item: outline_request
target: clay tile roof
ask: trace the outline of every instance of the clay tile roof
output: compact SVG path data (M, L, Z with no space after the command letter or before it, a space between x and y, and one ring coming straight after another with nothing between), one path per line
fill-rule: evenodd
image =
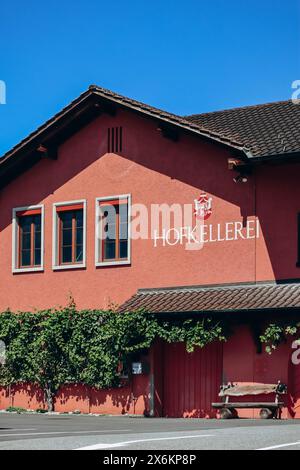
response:
M299 152L300 148L300 105L295 104L291 100L238 108L202 114L197 114L184 117L188 120L213 132L219 133L228 138L239 142L245 147L249 148L251 153L249 158L258 156L263 157Z
M300 157L300 107L290 101L285 101L196 115L188 116L179 116L129 98L95 85L91 85L86 91L6 153L0 159L0 189L24 171L28 169L42 158L39 149L41 145L54 154L58 145L85 123L96 116L109 105L127 108L154 119L163 127L170 127L189 132L222 146L231 151L233 155L247 163L262 159L264 162L269 156L279 160L283 156L285 161L289 158Z
M300 308L300 284L258 284L254 285L243 285L212 287L193 287L150 289L141 289L120 307L121 312L140 309L144 309L150 313L154 313L223 312L250 310Z

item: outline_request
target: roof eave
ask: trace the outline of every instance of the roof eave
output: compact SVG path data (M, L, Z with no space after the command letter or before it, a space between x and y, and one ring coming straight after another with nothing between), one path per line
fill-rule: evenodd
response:
M291 163L295 162L300 161L300 151L295 151L293 152L288 152L270 155L261 155L253 156L249 158L249 163L253 164L272 163Z
M149 106L141 107L130 103L130 100L123 102L118 97L108 96L96 87L89 88L97 95L104 99L106 99L115 103L119 106L142 114L177 127L191 133L198 135L203 138L216 143L232 151L236 152L246 159L252 157L252 154L250 150L241 145L215 133L207 131L192 123L188 122L182 122L182 118L176 119L175 114L174 116L168 113L164 116L154 112L147 107Z
M217 144L239 156L243 161L248 161L251 155L248 150L239 144L214 133L205 130L174 115L156 109L113 93L108 90L102 89L92 84L88 89L40 127L3 156L0 160L0 188L4 187L17 176L39 161L41 157L37 153L38 146L50 146L54 143L57 147L61 143L58 137L59 133L63 134L67 126L70 130L73 124L73 134L76 130L75 119L79 122L84 121L84 116L87 115L86 121L89 122L89 115L92 119L103 110L104 103L132 110L148 117L175 127L198 136L210 142ZM100 107L96 109L100 102Z

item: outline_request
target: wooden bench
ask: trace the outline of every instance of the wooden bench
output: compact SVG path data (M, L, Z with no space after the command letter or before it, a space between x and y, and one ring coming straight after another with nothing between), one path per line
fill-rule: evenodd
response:
M277 384L235 384L231 383L221 386L219 396L223 398L223 401L218 403L212 403L212 408L220 410L220 417L223 419L237 418L238 416L236 409L240 409L253 408L260 409L260 419L270 419L278 417L280 409L284 406L284 402L280 400L280 396L287 393L287 386L279 381ZM229 402L230 397L250 396L257 395L265 395L267 394L275 394L275 401L263 402Z

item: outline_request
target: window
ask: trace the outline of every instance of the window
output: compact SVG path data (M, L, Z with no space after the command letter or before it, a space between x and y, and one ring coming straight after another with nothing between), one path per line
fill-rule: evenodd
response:
M13 272L38 271L43 270L43 265L44 227L44 213L43 206L30 206L26 207L13 209Z
M96 265L101 266L105 265L126 264L130 264L130 195L119 196L106 198L98 198L96 201L96 215L97 219L96 224Z
M79 202L56 203L54 207L53 260L53 269L76 268L85 267L85 249L86 227L86 205L85 201L78 201Z

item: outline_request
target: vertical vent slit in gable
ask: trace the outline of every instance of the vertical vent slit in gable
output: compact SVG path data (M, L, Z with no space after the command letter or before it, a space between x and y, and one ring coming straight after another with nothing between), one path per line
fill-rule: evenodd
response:
M115 140L115 128L112 128L111 133L111 150L113 154L115 151L114 138Z
M110 140L111 138L110 133L111 135L110 128L108 128L107 141L107 150L109 154L111 150Z
M119 148L118 143L119 133L119 129L117 126L115 132L116 132L115 139L115 150L118 154Z
M107 152L110 153L117 153L122 152L123 148L123 131L122 127L111 127L113 128L108 128L107 137Z
M122 127L120 127L119 138L119 151L122 152Z

